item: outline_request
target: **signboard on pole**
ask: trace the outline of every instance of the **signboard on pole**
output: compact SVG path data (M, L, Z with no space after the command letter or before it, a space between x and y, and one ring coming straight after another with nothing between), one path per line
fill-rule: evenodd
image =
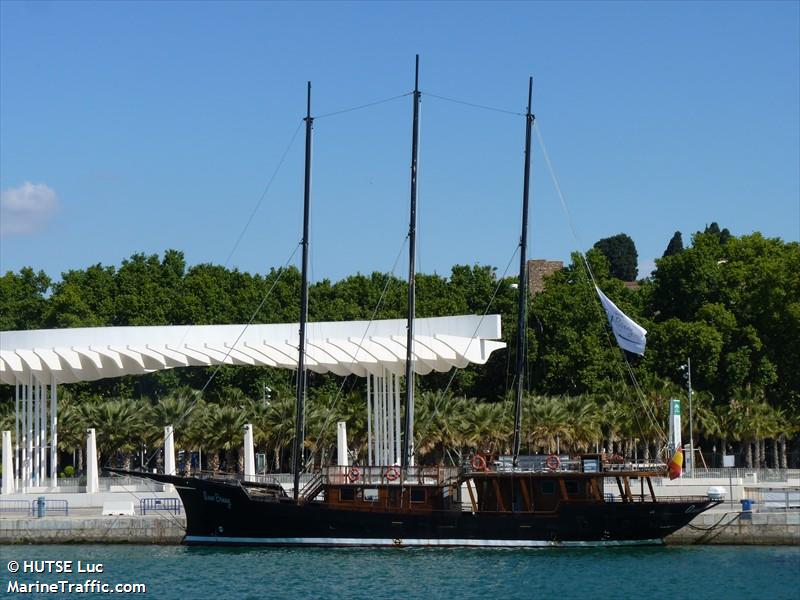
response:
M672 399L670 402L669 437L668 442L672 451L682 448L681 427L680 399Z

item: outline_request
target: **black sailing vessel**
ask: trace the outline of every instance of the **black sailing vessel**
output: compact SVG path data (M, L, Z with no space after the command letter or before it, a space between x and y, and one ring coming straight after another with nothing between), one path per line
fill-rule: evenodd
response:
M400 465L325 466L300 488L304 432L304 356L307 307L307 270L312 126L309 82L306 123L304 210L300 338L298 359L296 432L293 456L294 490L290 496L278 481L247 481L241 477L216 473L187 477L111 470L174 485L185 507L187 522L184 543L204 545L437 546L521 547L656 544L720 501L701 496L656 497L651 479L666 476L665 468L638 469L607 463L600 454L588 455L562 462L555 454L539 464L521 466L519 458L527 291L526 250L532 124L532 80L529 80L520 254L514 437L510 460L491 461L479 453L464 467L413 466L413 386L406 385L404 434ZM419 60L417 56L413 109L408 314L406 381L413 381L414 281L417 167L419 120ZM618 489L619 495L604 493L606 480Z

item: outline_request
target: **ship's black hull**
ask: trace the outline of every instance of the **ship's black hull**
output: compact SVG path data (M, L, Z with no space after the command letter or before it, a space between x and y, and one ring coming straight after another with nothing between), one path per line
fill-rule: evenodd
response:
M333 508L321 502L298 504L289 499L258 500L251 498L239 484L205 479L157 476L160 481L174 484L186 510L187 526L184 543L201 545L398 546L461 546L518 547L657 544L715 503L707 500L695 501L612 503L599 502L587 503L568 502L552 513L469 512L458 509L418 513L391 511L364 511Z

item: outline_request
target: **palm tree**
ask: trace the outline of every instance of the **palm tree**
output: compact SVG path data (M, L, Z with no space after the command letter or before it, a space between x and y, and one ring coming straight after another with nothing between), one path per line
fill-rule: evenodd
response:
M274 471L280 472L285 461L286 448L291 448L295 435L295 400L287 395L270 402L263 420L258 425L260 433L264 437L267 448L272 448L274 459Z
M184 475L188 475L191 463L189 450L185 448L190 438L190 426L192 413L201 397L201 392L187 388L181 388L170 395L160 399L152 408L148 422L148 434L152 443L164 444L164 427L169 425L173 426L175 450L180 454L180 450L184 450L184 458L180 469Z
M225 451L226 467L228 471L236 471L238 466L234 467L234 453L236 449L241 448L243 437L243 427L245 423L245 416L240 409L230 406L222 406L210 403L203 417L203 426L208 434L207 445L211 452L209 459L209 470L219 470L219 451Z
M149 411L149 405L144 401L125 400L118 399L102 402L92 407L87 416L88 426L96 428L97 442L100 454L106 463L114 456L124 469L131 469L133 453L144 439L146 419Z
M562 397L538 397L526 396L524 400L529 406L526 412L529 418L526 429L529 442L536 449L540 449L548 454L560 451L560 443L562 439L568 442L569 429L568 424L568 417Z
M591 397L585 395L574 397L566 397L563 404L568 432L566 436L570 443L571 449L576 452L587 452L592 444L597 444L602 434L600 426L600 414L597 406Z
M463 398L456 397L449 391L445 393L428 391L423 391L417 396L418 414L421 418L415 420L416 451L422 456L428 455L428 459L441 465L449 454L450 450L454 450L456 454L455 460L451 456L451 461L457 464L461 462L463 439L463 429L462 422L465 406L470 403Z

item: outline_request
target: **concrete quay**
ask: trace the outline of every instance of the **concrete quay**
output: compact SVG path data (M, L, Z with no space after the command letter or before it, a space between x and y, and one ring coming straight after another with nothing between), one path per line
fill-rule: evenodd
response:
M791 545L800 546L800 511L745 512L717 507L698 516L687 526L666 538L665 542L670 545Z
M185 515L163 514L124 516L101 516L97 510L77 509L68 516L49 516L41 518L32 517L8 516L0 518L0 544L175 544L179 544L184 536Z

